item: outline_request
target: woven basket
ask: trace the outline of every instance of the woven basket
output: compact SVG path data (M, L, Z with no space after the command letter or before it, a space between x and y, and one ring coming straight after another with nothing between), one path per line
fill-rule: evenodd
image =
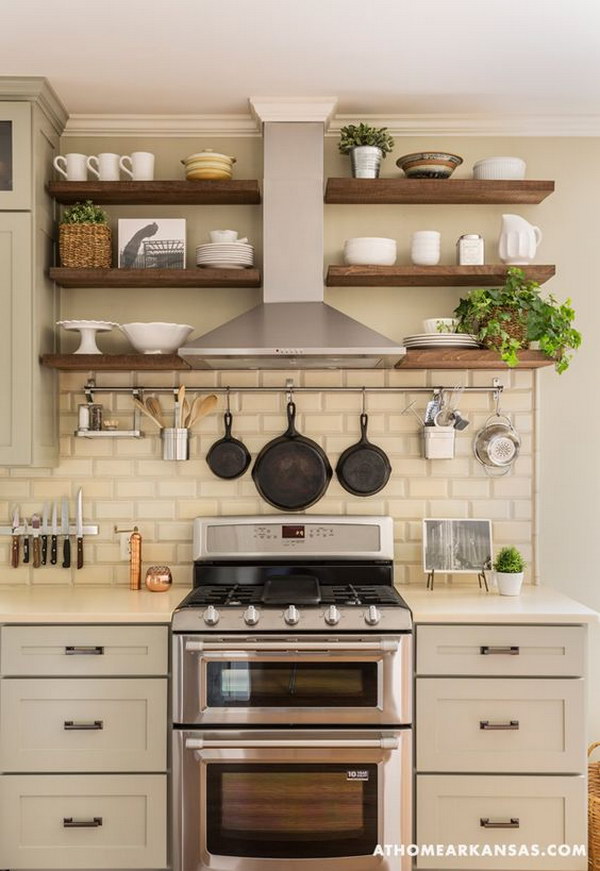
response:
M59 250L61 266L69 268L109 268L111 264L111 231L109 227L101 224L59 224Z
M588 762L588 871L600 871L600 762ZM600 742L593 742L588 749L588 759L596 748L600 746Z
M517 340L521 348L525 347L528 343L527 338L527 324L526 319L522 313L509 309L495 309L490 315L495 320L500 312L510 312L512 317L502 322L503 327L510 337ZM496 350L500 349L501 341L500 336L487 336L484 341L484 345L489 348ZM485 321L480 325L485 327Z

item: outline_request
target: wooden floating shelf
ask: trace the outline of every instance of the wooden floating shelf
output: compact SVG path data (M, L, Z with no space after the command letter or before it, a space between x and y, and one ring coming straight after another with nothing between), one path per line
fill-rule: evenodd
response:
M507 365L502 361L498 353L492 350L482 349L412 349L407 351L405 357L396 364L396 368L407 369L462 369L485 370L508 369ZM554 361L540 351L523 350L518 352L519 360L518 369L534 369L554 365Z
M258 180L231 180L201 180L195 181L171 180L102 182L98 181L85 181L79 182L57 181L49 182L47 186L48 193L59 203L69 204L88 199L103 205L144 205L173 204L196 205L255 205L261 202Z
M502 264L493 264L478 266L352 266L329 265L325 284L329 287L359 287L442 286L454 287L467 286L492 286L504 283L508 268ZM534 280L541 284L553 277L555 273L555 265L520 266L528 279Z
M192 368L178 355L151 355L135 354L121 355L115 354L109 355L45 354L40 361L47 367L65 371L117 371L128 372L137 371L184 370L188 371ZM503 369L507 368L495 351L480 349L423 349L419 350L409 350L396 367L406 369ZM520 351L519 356L519 368L530 369L553 365L553 361L540 351Z
M471 204L478 205L501 204L539 204L556 189L553 181L523 180L519 181L497 180L380 178L376 179L328 178L324 202L331 204Z
M65 371L131 371L188 370L192 368L177 354L152 355L136 354L44 354L41 358L42 364L47 367Z
M196 267L185 269L161 269L157 268L139 269L95 269L54 267L49 270L49 277L64 288L154 288L158 287L169 288L261 287L261 279L259 270L253 268L247 269L215 269Z

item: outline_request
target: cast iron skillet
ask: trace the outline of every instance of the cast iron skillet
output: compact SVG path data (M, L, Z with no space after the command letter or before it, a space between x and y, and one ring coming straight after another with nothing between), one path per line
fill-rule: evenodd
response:
M388 481L392 470L388 457L382 449L369 441L367 435L368 415L362 412L360 419L361 437L359 441L345 450L341 455L336 466L336 473L341 486L353 495L366 497L377 493L384 488Z
M263 447L256 460L252 470L252 476L258 491L262 498L276 508L292 511L305 509L316 503L325 494L332 475L332 468L324 451L316 442L301 435L295 428L295 420L296 408L295 403L290 401L287 405L288 428L286 432Z
M234 479L241 476L247 469L251 461L250 453L242 442L231 435L232 423L232 415L228 410L224 415L225 433L224 437L214 443L209 450L206 459L210 469L216 476L226 479Z

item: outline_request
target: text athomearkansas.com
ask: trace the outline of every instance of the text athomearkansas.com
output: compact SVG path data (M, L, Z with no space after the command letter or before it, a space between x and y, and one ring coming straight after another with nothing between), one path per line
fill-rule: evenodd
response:
M586 845L580 844L445 844L378 844L373 852L374 856L449 857L467 858L472 857L494 857L499 858L522 857L582 857L586 855Z

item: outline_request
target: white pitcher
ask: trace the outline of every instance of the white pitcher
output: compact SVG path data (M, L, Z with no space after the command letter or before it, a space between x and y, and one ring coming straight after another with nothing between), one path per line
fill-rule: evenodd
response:
M539 227L532 225L520 216L512 214L503 214L502 219L502 225L499 240L499 258L508 265L527 265L534 259L537 247L542 239L542 233Z

